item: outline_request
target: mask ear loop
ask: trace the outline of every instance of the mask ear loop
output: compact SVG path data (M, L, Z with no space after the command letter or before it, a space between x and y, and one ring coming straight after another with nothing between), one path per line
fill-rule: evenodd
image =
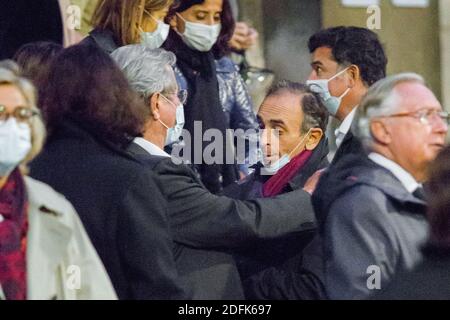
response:
M308 138L310 133L312 129L309 129L309 130L302 139L292 150L288 155L290 159L291 157L291 156L298 147Z
M349 69L351 67L348 67L344 69L339 72L329 79L328 78L328 82L333 80Z
M350 68L350 66L346 68L339 72L335 75L329 79L328 80L327 82L329 82L336 78L346 71ZM340 96L339 95L339 99L341 99L347 95L351 88L347 88L344 93Z

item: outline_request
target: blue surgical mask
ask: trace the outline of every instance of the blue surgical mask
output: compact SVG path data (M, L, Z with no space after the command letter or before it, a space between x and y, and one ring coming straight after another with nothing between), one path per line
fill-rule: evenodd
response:
M161 96L175 107L176 107L176 123L174 127L170 128L162 121L159 118L158 120L167 130L166 137L165 146L171 145L172 144L178 142L182 134L182 132L185 122L184 112L184 108L182 104L181 103L177 106L171 101L163 95L161 93Z
M200 23L195 23L187 21L180 15L177 13L178 17L180 17L185 23L185 29L184 33L179 33L183 41L188 46L201 52L207 52L211 50L214 45L217 41L221 31L221 24L207 25Z
M309 80L305 82L309 87L311 91L318 93L321 97L323 101L326 108L331 115L336 116L338 110L341 104L343 98L347 95L351 88L347 88L347 89L341 96L337 97L331 95L329 88L329 82L331 81L346 71L349 68L346 68L335 75L329 79Z
M261 174L264 175L273 175L275 174L286 165L291 161L291 156L300 145L302 145L305 140L309 137L309 133L312 131L310 129L307 133L301 140L292 150L289 154L285 154L276 161L268 166L264 166L261 170Z
M152 15L148 13L151 18L157 22L157 29L153 32L145 32L141 29L140 28L141 34L140 32L141 40L141 44L151 49L155 49L160 48L167 38L169 34L170 26L162 21L155 19Z

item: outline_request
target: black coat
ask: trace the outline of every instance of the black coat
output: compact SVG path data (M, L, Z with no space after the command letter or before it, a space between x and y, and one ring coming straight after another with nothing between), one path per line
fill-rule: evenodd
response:
M117 42L115 41L113 31L107 30L93 29L89 34L81 43L83 45L93 46L97 46L108 54L110 54L114 51L119 48Z
M440 248L433 246L427 246L424 251L424 261L417 266L414 270L397 275L391 283L385 288L381 288L380 292L372 298L375 300L450 300L450 250L447 248Z
M169 233L165 207L165 200L155 183L152 173L145 170L141 164L119 148L97 138L86 130L71 122L66 122L55 130L42 153L31 164L31 176L48 184L67 197L76 209L89 235L105 266L120 299L171 299L186 298L179 282L173 255L173 243Z
M338 149L337 149L332 161L331 166L332 166L339 161L344 156L350 154L355 154L364 155L365 153L364 148L361 142L358 138L354 136L350 129L349 130Z
M239 277L234 261L228 252L250 242L255 242L293 234L297 232L314 229L315 225L311 205L305 199L304 192L292 192L276 198L247 201L238 201L222 196L213 195L203 186L196 173L188 166L174 164L170 158L161 158L150 155L138 145L132 144L129 149L133 156L148 164L149 168L156 174L158 183L168 202L168 209L169 221L174 240L181 245L182 257L177 257L177 264L181 267L180 272L186 282L190 283L194 290L194 297L213 299L232 297L234 290L234 298L238 294L242 295L242 289L236 281ZM193 248L199 249L194 254Z
M239 268L241 275L244 279L260 271L273 266L283 266L284 269L297 269L296 263L301 260L302 251L311 240L316 230L309 230L307 231L298 233L282 239L272 240L243 248L239 252L235 257L237 259ZM329 164L327 159L328 151L328 143L325 137L314 150L310 158L300 171L291 179L283 191L283 193L295 190L301 190L310 176L318 170L325 168ZM266 175L260 175L262 165L258 165L252 174L245 178L242 182L238 182L224 189L224 195L241 200L246 200L259 198L263 198L262 190L264 183L271 177ZM305 200L311 202L308 194Z

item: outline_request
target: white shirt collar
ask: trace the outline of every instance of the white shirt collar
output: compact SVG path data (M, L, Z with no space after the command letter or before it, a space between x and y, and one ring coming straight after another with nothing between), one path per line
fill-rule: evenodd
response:
M141 147L150 154L152 155L159 156L167 157L171 157L170 155L160 148L154 144L147 140L141 137L137 137L132 141Z
M357 107L357 106L353 108L353 109L344 119L341 124L335 131L335 135L338 136L341 132L341 134L346 135L350 129L351 126L356 113Z
M390 171L402 184L408 192L413 193L417 188L422 186L414 178L413 176L399 165L393 161L389 159L378 153L373 152L368 155L369 159Z

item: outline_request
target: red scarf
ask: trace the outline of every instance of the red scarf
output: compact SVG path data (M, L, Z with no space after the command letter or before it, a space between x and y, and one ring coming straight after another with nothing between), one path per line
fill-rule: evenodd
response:
M263 184L263 197L272 197L277 195L281 193L285 187L289 182L303 167L307 162L312 154L312 151L308 150L305 150L296 156L287 164Z
M20 172L17 168L9 177L6 183L0 191L0 213L1 217L0 228L0 283L7 300L26 300L26 239L28 228L28 223L27 212L28 206L24 182Z

